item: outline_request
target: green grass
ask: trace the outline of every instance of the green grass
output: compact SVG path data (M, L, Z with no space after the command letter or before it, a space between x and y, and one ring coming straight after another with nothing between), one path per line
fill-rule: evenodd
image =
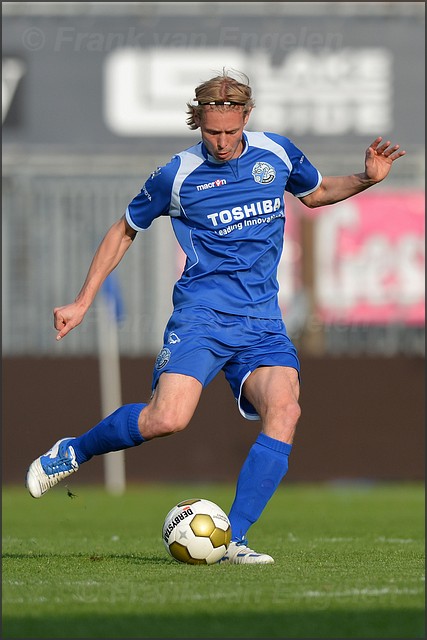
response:
M101 487L78 487L75 498L67 497L67 488L61 485L39 500L34 500L21 488L5 487L3 494L3 638L424 638L424 486L414 484L310 486L283 483L250 533L250 546L275 556L276 564L263 566L219 565L204 566L183 565L172 560L164 549L160 533L164 517L174 504L188 497L204 497L214 501L227 511L235 493L231 485L131 486L123 497L111 496Z

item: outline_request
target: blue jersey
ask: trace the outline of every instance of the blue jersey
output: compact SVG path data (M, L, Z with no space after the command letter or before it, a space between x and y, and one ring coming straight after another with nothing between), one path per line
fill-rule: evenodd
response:
M272 133L244 132L244 150L238 158L225 162L218 161L210 155L202 142L174 156L169 163L153 172L126 210L126 219L132 228L138 231L147 229L155 218L164 215L170 216L176 237L187 257L183 273L173 289L173 308L203 306L226 313L265 318L281 318L278 302L277 270L283 247L285 218L284 192L288 191L298 198L307 195L317 189L322 179L320 173L288 138Z

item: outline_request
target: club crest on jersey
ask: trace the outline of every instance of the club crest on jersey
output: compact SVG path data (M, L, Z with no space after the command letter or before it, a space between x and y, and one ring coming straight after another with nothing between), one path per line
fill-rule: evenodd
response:
M165 367L168 362L169 362L171 355L171 351L167 348L162 348L157 357L155 363L155 367L158 371Z
M274 181L276 176L276 172L273 166L266 162L257 162L254 166L252 170L252 174L255 181L260 184L269 184Z
M180 342L181 340L178 335L174 332L170 332L168 336L168 341L167 339L168 344L175 344Z

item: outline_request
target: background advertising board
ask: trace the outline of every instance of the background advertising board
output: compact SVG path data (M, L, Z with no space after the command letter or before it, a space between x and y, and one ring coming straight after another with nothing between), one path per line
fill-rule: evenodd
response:
M315 214L315 298L318 312L324 322L348 324L366 323L375 324L401 323L421 326L425 321L425 241L424 192L407 193L399 192L369 192L322 210Z
M379 134L397 136L410 149L418 149L424 126L424 87L419 81L419 59L423 58L424 24L414 15L403 20L400 16L363 15L351 20L342 15L319 15L307 10L284 14L280 3L269 3L268 11L254 13L254 2L243 12L241 3L231 3L226 16L204 2L203 13L195 2L193 11L175 11L175 15L160 14L148 3L140 3L137 15L27 15L4 15L3 20L3 115L5 145L52 149L66 146L68 152L93 153L110 149L127 152L150 151L169 153L171 136L188 146L195 135L185 125L185 103L193 98L194 87L224 66L241 70L249 76L257 105L251 117L250 128L273 131L295 138L301 144L316 150L316 143L327 144L328 153Z

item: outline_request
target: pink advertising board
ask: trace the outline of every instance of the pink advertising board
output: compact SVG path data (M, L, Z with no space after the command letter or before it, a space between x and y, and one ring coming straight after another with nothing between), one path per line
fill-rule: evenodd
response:
M322 322L350 324L379 324L398 323L410 325L423 325L425 321L425 221L424 192L384 191L364 193L332 206L316 210L314 217L315 294L316 312Z

